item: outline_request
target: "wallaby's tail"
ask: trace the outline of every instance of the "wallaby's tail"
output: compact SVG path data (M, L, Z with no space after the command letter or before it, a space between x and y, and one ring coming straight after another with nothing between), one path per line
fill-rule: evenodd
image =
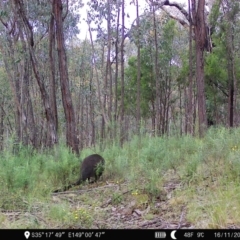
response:
M80 178L77 182L67 185L69 186L64 186L63 188L55 190L54 192L53 190L53 193L62 192L66 191L72 187L75 186L80 185L81 181L81 180Z
M62 192L66 191L71 188L72 184L71 184L67 186L64 186L63 188L55 190L55 191L52 192L55 193Z

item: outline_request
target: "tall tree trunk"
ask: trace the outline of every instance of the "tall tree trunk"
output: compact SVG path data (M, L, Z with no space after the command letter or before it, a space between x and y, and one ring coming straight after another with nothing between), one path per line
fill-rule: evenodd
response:
M22 33L23 28L22 26L20 30L19 28L19 33L22 45L22 47L25 53L24 55L24 59L23 66L20 66L23 72L21 78L22 87L21 94L21 101L22 110L26 116L26 118L23 124L24 129L25 141L22 142L29 145L29 140L30 140L33 146L37 148L36 138L37 128L35 122L32 105L32 100L30 94L29 84L30 76L30 61L29 57L27 53L27 47L23 32Z
M115 72L115 82L114 80L115 87L115 91L114 108L114 126L115 124L114 131L114 138L118 137L117 136L117 125L116 127L117 122L118 100L118 79L119 63L119 59L118 55L119 51L119 28L120 12L120 8L119 6L117 13L117 27L116 31L117 37L116 35L115 50L116 57Z
M91 146L94 145L95 145L95 129L94 116L95 118L94 111L93 94L93 83L92 85L93 77L93 67L91 67L90 78L89 88L90 94L90 100L89 98L90 104L90 111L89 115L90 113L91 129Z
M124 85L124 43L125 37L124 37L125 19L125 0L122 0L122 21L121 38L121 105L120 122L120 142L122 146L124 141L125 136L124 121Z
M156 118L155 125L155 135L158 136L160 132L160 88L159 69L159 54L158 49L157 28L156 19L155 6L153 6L153 16L154 32L155 50L155 71L155 92L156 92L155 96L156 100L155 107L155 114Z
M106 90L109 82L109 90L110 88L109 95L109 104L108 114L111 125L112 127L112 115L113 117L112 108L113 91L112 86L112 77L111 58L111 45L112 45L111 41L112 37L111 22L111 1L109 0L107 2L107 13L108 11L107 18L107 32L108 38L107 55L106 74ZM110 135L110 140L112 137L112 129L107 129L111 131L109 133Z
M196 71L197 93L198 110L199 132L199 137L203 137L206 130L207 125L206 108L205 86L204 75L204 46L206 38L206 32L205 17L204 10L205 4L205 0L198 1L197 11L196 8L196 0L192 0L192 9L194 28L195 32L196 46Z
M140 28L139 13L139 9L138 0L136 0L136 21L138 34L137 39L137 88L136 105L136 120L137 130L138 136L140 133L140 112L141 94L141 64L140 47Z
M190 18L189 24L189 81L187 101L187 130L186 132L191 135L193 135L193 93L193 71L192 62L193 58L192 49L192 21ZM188 0L188 7L189 15L191 19L190 4L190 0Z
M55 32L54 17L52 13L50 20L49 29L49 54L50 72L50 98L51 106L53 111L53 115L56 128L56 133L58 130L58 117L56 99L56 93L55 74L55 56L54 52L55 48Z
M52 4L54 15L54 16L56 23L56 36L57 42L58 58L60 78L60 82L62 95L62 98L64 110L66 121L66 133L67 145L72 148L72 149L78 156L79 152L79 142L77 136L75 117L70 90L69 87L69 82L67 65L67 61L66 54L64 46L63 20L63 9L62 0L53 0L53 6Z
M227 12L225 13L226 17L226 43L227 57L227 61L228 81L228 126L233 128L234 124L234 98L235 92L234 85L235 87L234 81L235 83L234 76L234 31L232 26L232 22L234 21L231 16L232 14L231 7L228 1L226 1L226 10Z

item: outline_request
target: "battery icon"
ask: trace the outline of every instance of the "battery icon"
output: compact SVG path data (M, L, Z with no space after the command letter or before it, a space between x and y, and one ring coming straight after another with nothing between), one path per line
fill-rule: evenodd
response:
M166 238L166 232L155 232L155 238Z

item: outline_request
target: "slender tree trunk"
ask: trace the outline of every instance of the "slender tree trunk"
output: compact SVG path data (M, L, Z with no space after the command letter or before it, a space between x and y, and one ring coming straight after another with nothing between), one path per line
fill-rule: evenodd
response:
M192 50L192 23L190 5L190 0L188 0L188 9L190 18L189 25L189 82L188 91L188 95L187 100L188 98L187 105L187 133L191 135L193 135L193 94L192 96L193 88L193 72L192 61L193 57Z
M140 112L141 94L141 64L140 47L140 30L139 13L139 9L138 0L136 0L136 21L138 33L137 42L137 88L136 105L136 120L137 130L138 136L140 133Z
M118 55L119 51L119 30L120 12L120 8L119 6L117 13L117 27L116 31L117 37L116 35L115 50L116 57L115 72L115 83L114 81L115 87L115 92L114 109L114 126L115 124L114 131L114 138L116 138L117 134L117 126L116 128L118 115L117 113L118 109L118 79L119 63L119 59Z
M184 106L185 110L185 124L184 122L185 127L184 130L185 130L185 134L189 133L188 132L188 101L187 102L186 100L184 105L186 106ZM187 100L188 100L187 92L188 88L187 90L187 86L185 86L184 89L184 98Z
M122 22L121 39L121 105L120 122L120 142L122 146L124 141L125 136L124 121L124 85L124 43L125 37L124 37L125 19L125 0L122 0Z
M179 99L179 104L180 118L180 136L182 136L183 132L183 121L182 106L182 95L180 83L178 85Z
M229 91L228 96L228 125L229 127L233 127L234 119L234 87L233 70L233 62L232 56L229 56L228 63L228 93ZM228 53L229 55L232 53Z
M226 24L227 28L226 33L226 41L227 57L227 61L228 81L228 125L229 127L233 127L234 125L234 98L235 92L234 85L235 87L234 80L234 53L233 55L234 49L233 51L234 47L234 35L232 27L232 20L230 16L231 15L230 8L230 7L227 1L226 4L228 8L226 15Z
M171 71L170 69L172 68L171 63L171 59L169 62L169 72L167 76L168 76L167 79L168 80L167 83L166 100L166 109L165 120L166 118L165 123L165 133L169 134L169 124L170 116L169 118L170 104L171 94L172 78Z
M79 143L79 148L82 149L83 147L84 136L83 131L84 133L83 124L83 105L84 107L83 97L81 93L82 93L82 83L81 85L82 78L79 82L80 89L79 90L77 101L76 108L78 110L77 113L77 117L76 115L77 121L77 127L79 132L78 137L80 144ZM80 68L82 69L83 65L82 63ZM84 83L84 78L83 81Z
M67 61L66 54L64 46L63 21L63 9L62 0L53 0L53 8L54 16L56 23L56 36L57 42L58 58L60 78L60 81L62 96L64 110L66 121L66 133L67 145L72 148L73 151L78 155L79 155L79 142L77 137L76 124L74 110L70 91L69 86L69 82L67 65Z
M102 92L103 100L103 108L105 113L109 120L109 117L107 111L106 103L107 99L107 82L106 75L104 78L104 72L105 58L105 45L103 45L102 48L101 67L101 71L102 79L104 79L104 87ZM106 136L105 125L106 127L106 121L103 115L102 116L101 122L100 137L100 148L103 149L104 140Z
M91 146L94 145L95 145L95 129L94 116L95 118L94 111L93 94L93 86L92 88L93 84L92 85L93 77L93 67L91 67L90 78L89 89L90 93L90 97L89 102L90 100L90 113L91 129Z
M81 105L80 107L79 105L78 111L80 111L80 115L79 126L80 131L78 135L79 136L79 140L81 141L79 145L80 149L83 149L84 145L84 139L85 133L84 135L85 130L84 125L84 96L80 93L82 92L80 88L79 101ZM82 86L81 87L82 89Z
M56 99L56 93L55 74L55 56L54 52L55 48L55 29L53 12L50 19L49 30L49 54L50 72L50 99L53 112L53 115L56 128L56 133L58 130L58 117Z
M159 72L159 58L158 45L158 41L157 37L158 33L157 32L156 15L155 10L155 6L153 6L153 16L154 32L155 50L155 81L156 83L155 88L156 96L155 113L156 118L155 125L155 134L157 137L160 133L160 89Z
M1 101L0 104L1 108L0 106L0 151L3 151L4 147L4 120L5 116L4 105L4 100L2 97L0 100Z
M111 41L112 37L111 22L111 1L109 0L107 2L107 10L108 12L107 17L108 15L107 19L108 45L107 56L106 75L106 90L109 82L109 90L110 88L109 95L109 107L108 111L109 119L112 127L112 115L113 117L112 108L113 91L112 84L112 77L111 58L111 45L112 45ZM112 129L107 129L110 130L110 139L112 139Z

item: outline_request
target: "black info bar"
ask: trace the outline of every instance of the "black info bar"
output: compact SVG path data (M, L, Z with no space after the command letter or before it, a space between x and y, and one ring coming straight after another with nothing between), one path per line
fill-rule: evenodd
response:
M0 239L12 239L23 240L30 239L28 240L37 239L75 239L97 239L101 240L108 239L144 239L148 240L153 239L214 239L240 239L240 229L217 229L213 230L197 229L168 229L164 230L160 229L130 229L132 230L124 229L112 230L106 229L95 230L87 229L57 229L59 230L51 229L0 229Z

